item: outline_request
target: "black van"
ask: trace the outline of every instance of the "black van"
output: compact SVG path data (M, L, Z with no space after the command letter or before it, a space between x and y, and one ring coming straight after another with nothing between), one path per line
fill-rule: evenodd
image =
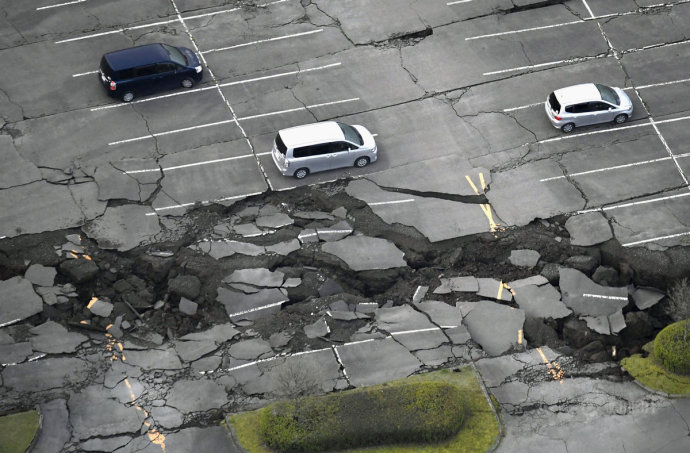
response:
M155 43L116 51L104 54L101 60L99 74L100 81L110 96L119 98L125 102L130 102L138 96L164 90L172 89L180 86L188 88L201 81L204 72L199 59L192 50L182 47L177 47L165 44Z

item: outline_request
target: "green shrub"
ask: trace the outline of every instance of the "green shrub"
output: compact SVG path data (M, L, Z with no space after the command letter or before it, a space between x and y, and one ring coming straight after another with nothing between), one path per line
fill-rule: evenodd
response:
M683 375L690 375L690 340L685 337L685 321L680 321L664 328L657 336L654 342L654 355L666 369L675 373Z
M463 424L465 413L462 394L456 386L441 382L422 382L416 383L383 387L372 390L363 389L279 403L262 409L259 429L263 441L271 448L283 453L313 452L397 443L414 442L436 442L449 438L458 432Z

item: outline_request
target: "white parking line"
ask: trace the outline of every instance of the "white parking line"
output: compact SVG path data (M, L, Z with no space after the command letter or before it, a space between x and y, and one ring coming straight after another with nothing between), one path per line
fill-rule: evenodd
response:
M532 65L528 65L524 66L489 72L483 73L484 76L491 75L513 72L519 71L527 69L533 69L547 66L563 64L564 63L577 63L602 58L607 58L611 55L595 55L597 56L579 57L570 59L555 61L548 62Z
M543 102L539 102L531 104L530 104L517 107L507 108L508 109L503 109L503 112L509 112L524 109L542 105L545 103Z
M681 198L688 196L690 196L690 193L681 193L676 195L660 197L636 202L624 203L624 204L602 207L585 210L577 211L577 214L596 212L610 211L616 209L624 208L653 203Z
M446 3L447 6L449 6L457 4L467 3L473 1L471 0L457 0L455 1L454 1Z
M595 298L611 300L628 300L628 298L627 297L617 296L610 296L594 294L585 294L587 293L581 295L584 297Z
M675 234L670 235L652 238L628 243L622 244L622 246L627 247L638 245L651 242L668 239L684 236L690 235L690 232L685 232L681 233Z
M246 198L248 197L262 194L264 192L255 192L236 196L226 197L214 200L202 201L198 201L169 206L158 208L153 208L157 212L152 213L146 213L145 216L150 216L157 215L158 211L162 211L182 208L190 206L197 204L205 205L238 199Z
M168 135L197 129L210 127L224 124L233 123L236 121L234 119L230 119L217 122L204 124L195 126L168 131L161 132L133 138L108 143L109 146L117 145L127 143L148 139L156 138L156 137Z
M175 166L160 168L129 171L122 172L125 174L135 174L153 172L168 171L205 165L212 164L229 161L246 158L253 157L253 154L246 154L248 155L237 156L219 159L210 160Z
M632 163L608 167L592 170L573 173L566 175L557 176L548 178L540 179L540 182L544 182L567 178L568 177L572 177L614 170L632 167L666 161L673 159L670 157L664 157L655 159ZM686 153L679 155L674 156L678 158L690 157L690 153Z
M581 24L587 22L584 20L577 20L573 21L555 24L522 29L511 31L500 32L470 37L465 38L466 41L473 40L481 39L491 37L502 36L527 32L547 29L561 27L574 24Z
M288 35L249 42L230 46L203 51L200 53L205 54L223 51L259 44L292 38L309 35L322 32L323 28L306 32L304 32Z
M104 36L112 34L119 33L131 30L135 30L150 27L169 24L182 21L177 17L171 17L166 20L134 26L121 28L78 37L55 41L55 44L59 44ZM182 20L186 20L212 16L233 12L240 10L242 8L232 8L230 9L207 13L182 18ZM256 5L259 7L264 7L287 1L288 0L277 0L266 4Z
M270 308L277 306L284 304L283 303L288 301L288 299L285 299L285 300L278 302L259 307L254 308L231 314L227 315L230 317L238 316Z
M36 10L42 10L54 8L71 5L84 2L88 0L74 0L72 1L40 7L37 7Z
M249 83L293 75L298 75L302 73L306 73L338 66L340 66L341 62L331 64L313 68L303 69L265 76L237 81L222 83L217 86L224 87ZM200 88L162 95L135 101L130 103L120 103L91 108L90 111L96 111L121 107L124 107L130 104L138 104L171 97L183 95L215 89L218 87L214 86Z
M683 79L667 82L663 82L645 85L638 86L635 88L640 89L644 89L654 87L662 86L680 83L690 82L690 78L685 78L687 79Z
M100 71L98 70L92 70L94 71L90 71L81 73L73 74L72 76L73 78L87 75L94 74L98 73Z
M400 200L390 201L380 202L368 203L369 206L374 206L392 204L396 204L412 202L416 201L413 199L403 199L405 200Z
M587 0L582 0L582 1L589 13L591 17L594 17L594 14L589 6L586 1Z

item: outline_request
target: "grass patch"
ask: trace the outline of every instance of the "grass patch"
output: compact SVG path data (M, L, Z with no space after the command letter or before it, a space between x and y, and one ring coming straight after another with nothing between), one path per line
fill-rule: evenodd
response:
M624 358L621 363L628 373L644 385L652 389L657 390L671 394L690 394L690 376L679 375L665 369L652 355L644 357L640 354L635 354L630 357Z
M465 409L465 417L461 429L445 441L433 443L409 443L357 449L339 450L351 453L436 453L470 453L487 451L491 446L498 435L498 424L492 410L484 396L479 383L471 367L466 367L457 372L446 370L412 376L408 378L384 384L356 390L354 392L372 391L376 393L382 389L399 387L407 384L434 383L449 384L459 390L456 394L460 403ZM259 428L263 411L269 411L276 406L272 405L267 408L230 416L226 419L233 427L240 443L250 453L269 453L274 452L263 443ZM347 393L347 391L330 395L333 397Z
M39 420L39 415L36 410L29 411L2 416L0 418L0 453L24 453L33 440L38 430Z

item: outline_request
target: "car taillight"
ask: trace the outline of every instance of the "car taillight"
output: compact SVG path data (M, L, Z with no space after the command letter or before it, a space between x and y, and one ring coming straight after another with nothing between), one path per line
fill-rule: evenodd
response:
M557 116L555 116L555 119L559 121L561 120L561 117Z
M111 91L115 91L116 89L116 82L112 81L111 80L109 86Z

